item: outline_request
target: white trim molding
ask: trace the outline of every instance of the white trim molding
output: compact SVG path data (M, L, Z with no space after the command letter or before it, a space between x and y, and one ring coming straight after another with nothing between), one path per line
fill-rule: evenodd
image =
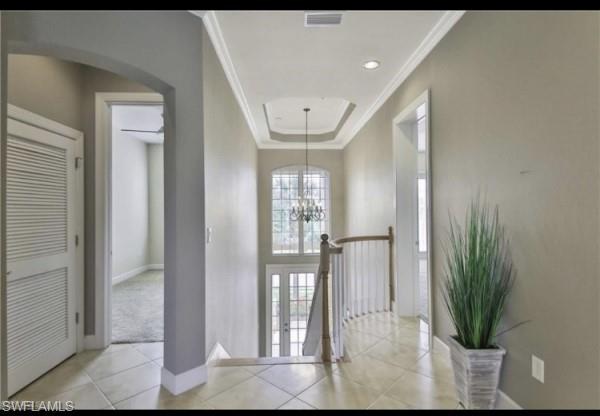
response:
M313 144L309 148L320 149L343 149L354 137L393 93L408 77L458 21L464 15L465 11L453 11L446 11L415 50L400 70L386 86L362 117L353 125L349 133L345 137L338 136L333 141ZM292 143L265 141L260 138L257 129L249 104L238 76L216 14L214 10L190 10L190 12L202 20L238 103L250 130L259 149L304 149L304 143Z
M113 277L111 282L113 286L117 284L125 281L146 271L153 270L164 270L164 264L149 264L142 266L138 267L129 271Z
M111 343L112 321L111 305L112 273L111 249L112 245L111 226L111 201L112 197L111 188L111 171L112 167L111 154L111 104L133 104L163 103L163 95L156 93L119 93L103 92L95 94L95 227L95 251L94 255L95 263L95 335L86 338L85 343L90 349L105 348Z
M261 142L258 136L257 129L247 99L240 82L219 24L215 11L192 11L192 13L201 18L213 45L227 78L246 121L255 141L260 148Z
M8 103L7 104L7 117L17 121L43 129L75 140L83 140L83 132L77 130L27 110Z
M218 342L216 342L209 354L207 359L207 363L220 359L226 359L231 358L231 356L222 345Z
M202 365L179 374L175 375L164 367L161 370L161 385L174 395L178 395L207 382L207 365Z
M498 395L496 400L495 409L521 410L524 409L506 394L502 390L498 389ZM433 350L441 351L447 354L450 354L449 346L443 341L438 337L434 335Z
M464 15L465 11L446 11L444 14L405 63L400 70L388 84L369 108L353 127L349 134L341 140L341 148L345 147L371 118L377 111L396 90L428 55L439 42L458 21Z

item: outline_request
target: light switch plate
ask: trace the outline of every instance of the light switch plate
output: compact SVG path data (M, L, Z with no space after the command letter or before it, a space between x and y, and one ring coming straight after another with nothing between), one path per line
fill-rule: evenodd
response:
M534 355L532 355L532 377L533 377L542 383L544 383L544 361Z

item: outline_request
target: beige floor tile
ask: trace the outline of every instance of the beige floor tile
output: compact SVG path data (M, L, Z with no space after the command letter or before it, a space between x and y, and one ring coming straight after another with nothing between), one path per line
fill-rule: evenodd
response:
M452 384L454 383L454 377L450 357L446 354L441 353L429 352L419 359L409 370Z
M299 395L299 399L318 409L367 409L381 394L377 391L343 377L334 374L323 379Z
M422 350L427 351L429 350L429 339L428 334L420 331L418 329L399 326L395 328L390 332L386 338L393 343L400 344L422 349Z
M344 346L352 358L362 353L372 347L376 344L383 339L383 338L366 333L358 331L351 329L345 329L344 332Z
M86 384L92 381L88 374L84 371L81 365L73 359L69 359L48 372L28 386L13 396L13 400L44 400L50 397L58 394Z
M100 356L84 365L84 369L93 380L99 380L116 374L120 372L140 365L149 361L149 358L132 348L131 348Z
M384 362L366 355L363 355L353 358L351 362L338 363L338 369L334 372L337 374L382 393L388 389L398 378L402 376L405 370L396 366L391 366Z
M163 357L163 342L154 342L150 343L146 343L134 344L133 347L151 360L155 360Z
M315 408L306 403L299 399L295 398L294 398L278 408L278 409L285 410L308 410L315 409Z
M396 323L379 320L372 318L366 318L356 320L351 320L348 326L349 329L362 332L376 336L380 337L384 337L388 335L397 325Z
M292 396L282 390L263 380L254 376L253 377L227 390L208 400L208 405L218 409L275 409L290 400Z
M129 369L98 381L96 383L102 391L113 404L138 394L160 384L160 367L152 362L148 362L140 366Z
M267 370L273 366L270 365L251 365L247 366L239 366L239 368L241 368L245 370L250 372L255 375Z
M118 409L160 409L163 402L176 397L165 389L160 385L156 386L151 388L117 403L114 405Z
M116 404L116 409L211 409L208 405L192 391L185 392L177 396L173 395L161 386L156 386L139 394Z
M85 365L101 357L117 352L129 349L133 349L131 344L110 344L107 348L103 349L87 350L79 353L72 358L74 360L78 362L83 365Z
M96 385L90 382L84 385L60 394L48 398L47 401L58 401L63 402L72 401L74 410L83 409L103 409L112 405L110 403L96 386Z
M220 393L238 384L251 378L254 375L242 367L208 367L208 373L207 382L189 391L189 393L195 395L199 400L203 401L215 396Z
M399 400L390 397L386 395L383 395L377 399L369 408L369 410L374 409L388 410L399 409L410 409L411 407L405 403Z
M327 375L322 365L316 364L289 364L287 365L275 365L265 371L258 374L259 377L293 395L297 395Z
M396 381L386 393L386 395L403 402L414 408L431 409L455 409L458 402L453 385L420 374L407 371L400 379Z
M414 366L419 358L423 356L426 352L417 348L399 344L395 344L387 340L383 340L365 352L364 354L388 363L399 366L406 369L409 369Z

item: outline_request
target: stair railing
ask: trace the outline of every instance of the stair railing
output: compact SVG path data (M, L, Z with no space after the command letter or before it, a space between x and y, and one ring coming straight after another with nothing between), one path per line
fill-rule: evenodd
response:
M387 235L362 236L339 238L332 245L327 234L321 235L320 259L315 290L308 319L306 336L303 346L303 355L321 355L324 363L343 358L344 354L343 327L347 320L370 313L392 310L395 297L393 258L393 229L389 226Z

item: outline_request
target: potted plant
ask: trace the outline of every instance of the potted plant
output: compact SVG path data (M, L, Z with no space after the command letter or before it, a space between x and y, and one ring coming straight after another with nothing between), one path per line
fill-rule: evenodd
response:
M446 256L445 281L442 290L444 300L457 334L448 338L455 383L460 404L467 409L492 409L495 403L503 358L506 352L503 348L496 344L497 331L502 317L507 297L511 289L514 277L514 272L504 228L499 224L498 207L492 211L485 205L481 205L478 198L468 207L464 228L460 227L455 219L450 218L449 245L445 248Z

